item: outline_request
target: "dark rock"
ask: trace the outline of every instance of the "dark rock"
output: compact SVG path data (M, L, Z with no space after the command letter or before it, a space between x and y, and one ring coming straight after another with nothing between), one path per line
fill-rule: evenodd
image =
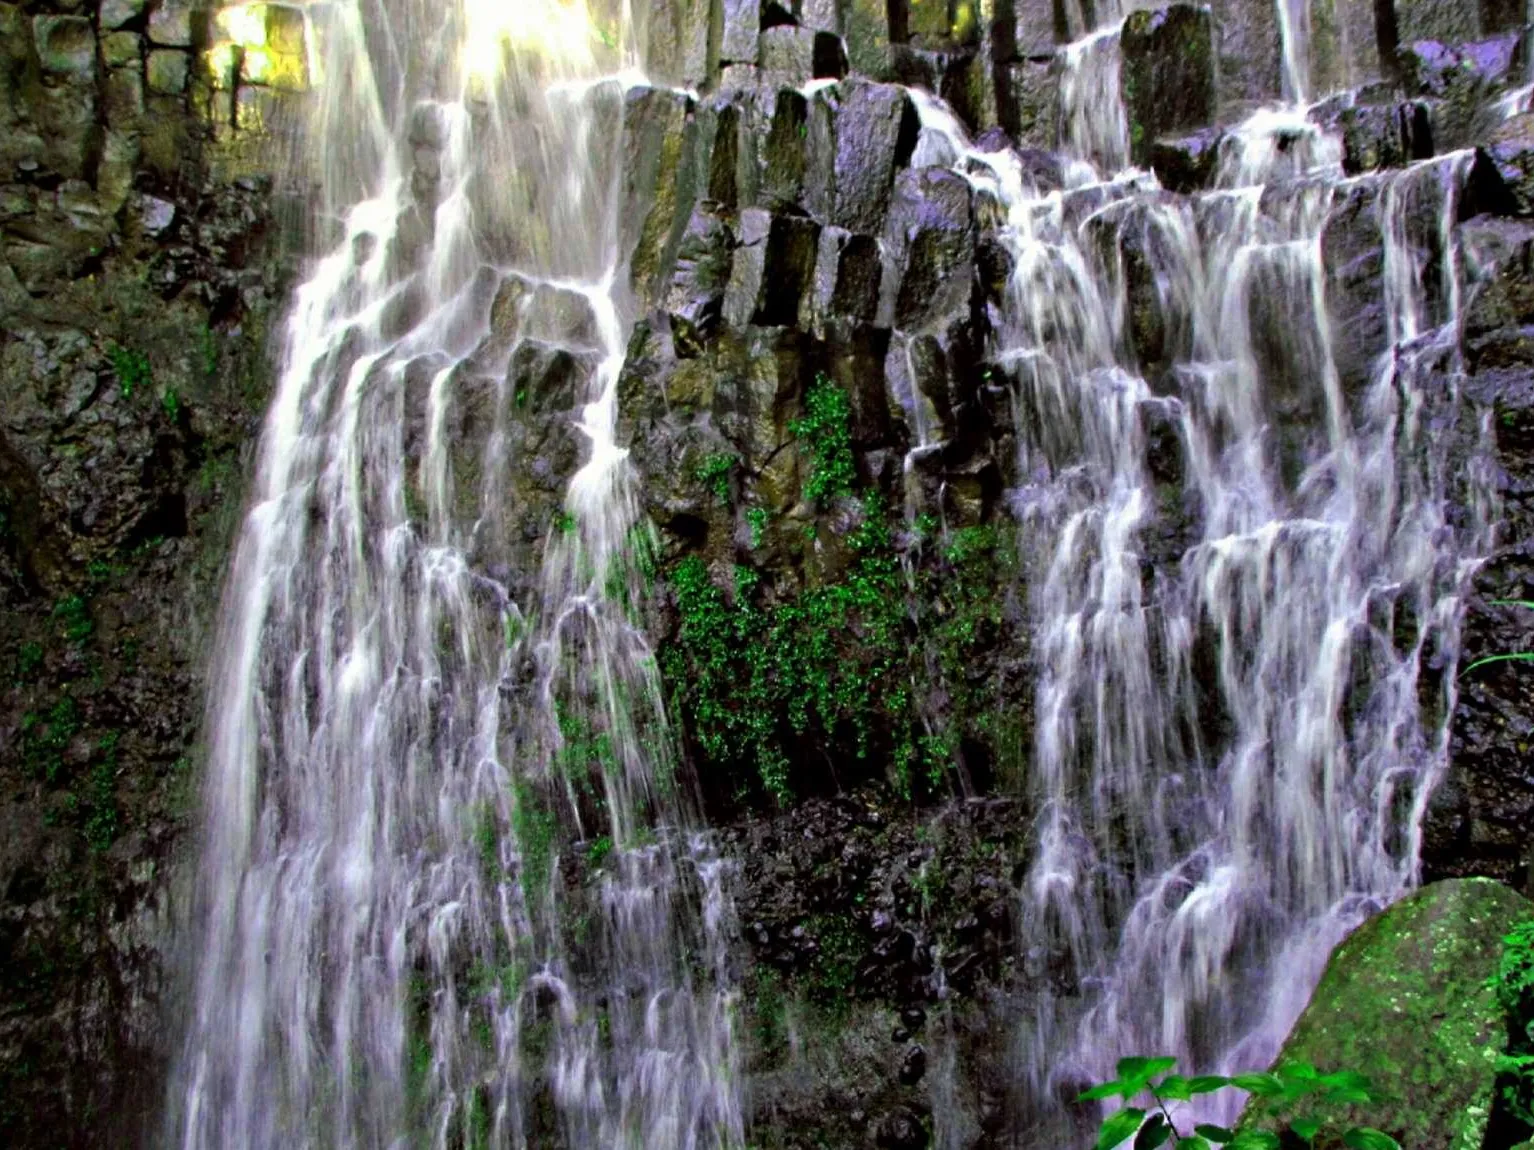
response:
M630 252L630 282L641 299L651 306L658 302L669 279L679 240L691 217L696 177L689 142L693 130L692 101L686 94L668 89L634 88L625 98L623 129L623 249Z
M1210 10L1176 3L1163 9L1133 11L1124 23L1120 36L1122 92L1130 129L1131 158L1142 166L1147 160L1154 140L1207 125L1215 118L1216 93Z
M890 316L893 326L915 332L945 316L969 313L976 282L976 242L972 186L960 176L947 169L929 168L902 172L898 178L886 233L886 244L897 271L897 287Z
M903 1025L913 1032L918 1031L926 1024L926 1012L920 1006L907 1006L901 1010L901 1017Z
M1148 162L1162 186L1173 192L1185 194L1213 187L1218 170L1223 129L1211 128L1180 137L1156 139L1151 146Z
M924 1076L927 1068L927 1058L925 1049L918 1044L907 1049L902 1059L898 1075L899 1082L905 1086L916 1086Z
M1345 173L1352 175L1388 168L1402 167L1415 160L1429 158L1434 154L1429 108L1424 101L1416 101L1387 105L1357 105L1345 96L1318 105L1311 110L1310 117L1328 132L1342 135L1344 149L1343 164Z
M842 85L842 94L836 120L835 199L831 223L855 233L878 236L883 228L897 171L907 163L915 147L919 128L917 112L908 95L897 86L871 83L855 78Z
M886 1114L877 1124L876 1145L882 1150L925 1150L929 1143L928 1131L920 1115L914 1110L907 1107L901 1107Z
M1494 164L1510 196L1512 212L1521 216L1534 216L1534 113L1525 113L1509 120L1494 131L1485 152Z

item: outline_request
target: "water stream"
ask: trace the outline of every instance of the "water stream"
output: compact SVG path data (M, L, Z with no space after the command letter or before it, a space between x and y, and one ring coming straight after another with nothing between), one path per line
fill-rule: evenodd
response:
M391 0L312 7L326 77L311 126L334 247L315 262L292 307L252 505L237 549L215 672L192 1017L172 1091L169 1142L190 1148L504 1146L563 1140L574 1146L738 1146L742 1128L725 947L733 932L725 864L697 831L671 753L652 655L626 607L640 595L633 472L614 440L617 377L628 332L618 211L624 91L641 80L627 10L570 3L523 6ZM513 358L531 354L574 370L581 460L545 549L541 584L519 602L485 562L521 524L502 487ZM598 876L573 895L562 881L561 843L582 841ZM494 423L479 459L455 441L471 403Z

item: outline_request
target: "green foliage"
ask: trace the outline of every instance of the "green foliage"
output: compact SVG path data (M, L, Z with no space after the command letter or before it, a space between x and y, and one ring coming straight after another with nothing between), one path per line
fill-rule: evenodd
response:
M71 695L63 695L44 716L31 711L23 715L20 724L23 765L28 777L54 785L63 777L64 755L81 728L82 722L79 707Z
M181 411L181 404L177 390L169 387L161 397L162 407L168 419L173 423L179 422Z
M59 626L61 635L66 641L77 644L81 643L91 635L94 629L94 624L90 616L88 607L83 598L78 595L70 595L56 601L52 614Z
M553 523L554 529L557 533L567 535L575 532L577 525L575 517L569 511L561 510L555 516Z
M739 463L739 457L729 452L709 453L697 466L694 473L697 480L712 492L720 504L727 504L730 496L730 482L732 474Z
M18 684L34 680L44 663L44 650L41 644L34 642L25 642L19 647L16 658L16 677Z
M1498 1101L1512 1119L1534 1128L1534 919L1517 924L1503 939L1503 947L1498 969L1489 982L1505 1018L1508 1039L1506 1052L1499 1056L1496 1067Z
M804 485L804 496L819 506L851 494L856 480L856 470L850 428L851 409L847 393L821 375L806 396L804 416L790 422L789 431L804 444L810 459L809 473Z
M116 779L119 768L118 753L119 733L114 731L104 736L96 746L102 757L93 764L83 805L85 838L93 850L99 853L108 849L117 836L119 815L116 800Z
M904 717L907 700L897 672L904 660L904 620L899 570L880 503L873 497L865 502L864 522L848 537L854 556L842 580L800 592L770 607L755 601L759 575L751 568L737 566L731 594L714 584L701 558L687 556L671 574L680 617L680 642L666 653L667 680L680 686L680 709L705 754L714 762L750 764L767 792L780 802L790 798L784 740L806 734L828 743L845 733L859 758L868 754L876 716Z
M117 376L123 398L130 398L135 390L147 388L152 383L152 371L147 358L143 353L114 344L108 350L107 355Z
M746 511L745 517L750 533L750 546L753 551L761 547L768 520L768 514L765 508L753 507Z
M552 813L545 809L535 788L527 781L519 781L514 788L515 800L513 822L520 859L520 879L524 894L529 903L535 903L547 885L552 872L555 821Z
M610 836L603 835L593 840L587 847L586 856L588 867L594 870L600 868L612 850L614 845Z
M1083 1092L1077 1100L1083 1102L1122 1098L1127 1105L1145 1094L1151 1095L1149 1109L1126 1105L1101 1122L1096 1150L1112 1150L1134 1136L1134 1150L1151 1150L1171 1142L1177 1150L1208 1150L1215 1144L1234 1150L1278 1150L1283 1143L1277 1134L1251 1128L1234 1131L1210 1124L1197 1124L1189 1134L1183 1134L1166 1104L1233 1087L1277 1102L1285 1109L1335 1106L1379 1100L1367 1078L1347 1070L1323 1074L1307 1063L1289 1060L1273 1072L1187 1078L1171 1073L1177 1061L1169 1057L1131 1057L1119 1060L1116 1078ZM1370 1127L1352 1127L1341 1133L1342 1144L1355 1150L1402 1150L1394 1138ZM1306 1114L1287 1117L1288 1133L1308 1146L1327 1125L1326 1119Z

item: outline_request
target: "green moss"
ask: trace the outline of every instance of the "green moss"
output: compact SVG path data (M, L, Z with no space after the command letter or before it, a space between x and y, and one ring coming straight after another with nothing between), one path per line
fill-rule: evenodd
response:
M113 344L106 353L118 378L121 394L125 399L130 398L135 391L147 388L152 383L152 370L146 356L141 352Z
M1324 1071L1346 1068L1367 1076L1383 1095L1382 1103L1344 1108L1336 1117L1340 1124L1370 1125L1384 1131L1412 1150L1473 1150L1480 1147L1490 1112L1496 1065L1504 1040L1501 1010L1489 981L1499 959L1499 940L1534 908L1511 890L1484 878L1441 882L1422 889L1366 922L1336 948L1307 1008L1286 1043L1279 1059L1312 1063ZM1277 1117L1268 1103L1253 1101L1242 1121L1273 1128Z
M58 626L61 637L68 642L76 644L83 643L93 633L94 627L87 604L80 595L71 595L62 598L56 602L52 615Z
M515 800L513 820L520 860L519 876L525 897L531 905L538 900L548 883L552 870L555 821L552 813L546 810L536 789L527 781L520 781L514 786Z

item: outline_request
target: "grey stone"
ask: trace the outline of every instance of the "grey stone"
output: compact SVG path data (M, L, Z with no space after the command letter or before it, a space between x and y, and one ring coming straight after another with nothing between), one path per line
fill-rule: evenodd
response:
M919 134L919 121L914 104L904 90L894 85L874 84L855 77L844 84L836 122L835 202L831 222L852 232L875 235L881 232L896 172L909 161Z
M193 45L192 28L192 6L185 0L160 0L151 14L149 22L149 37L152 43L159 46L190 49Z
M141 60L143 39L138 33L117 31L111 33L101 38L101 50L104 63L110 68L123 67L138 64Z
M1185 4L1176 4L1158 10L1135 10L1125 21L1120 35L1122 93L1129 124L1132 160L1141 165L1147 163L1153 142L1161 136L1172 135L1212 123L1216 113L1215 67L1209 10Z
M33 33L41 66L46 72L84 76L94 71L96 40L89 18L78 16L43 15L33 18Z
M173 50L155 50L148 55L147 75L150 92L165 95L179 95L186 90L189 72L189 57L187 53Z
M101 0L99 7L99 26L104 29L115 30L142 19L148 0Z

